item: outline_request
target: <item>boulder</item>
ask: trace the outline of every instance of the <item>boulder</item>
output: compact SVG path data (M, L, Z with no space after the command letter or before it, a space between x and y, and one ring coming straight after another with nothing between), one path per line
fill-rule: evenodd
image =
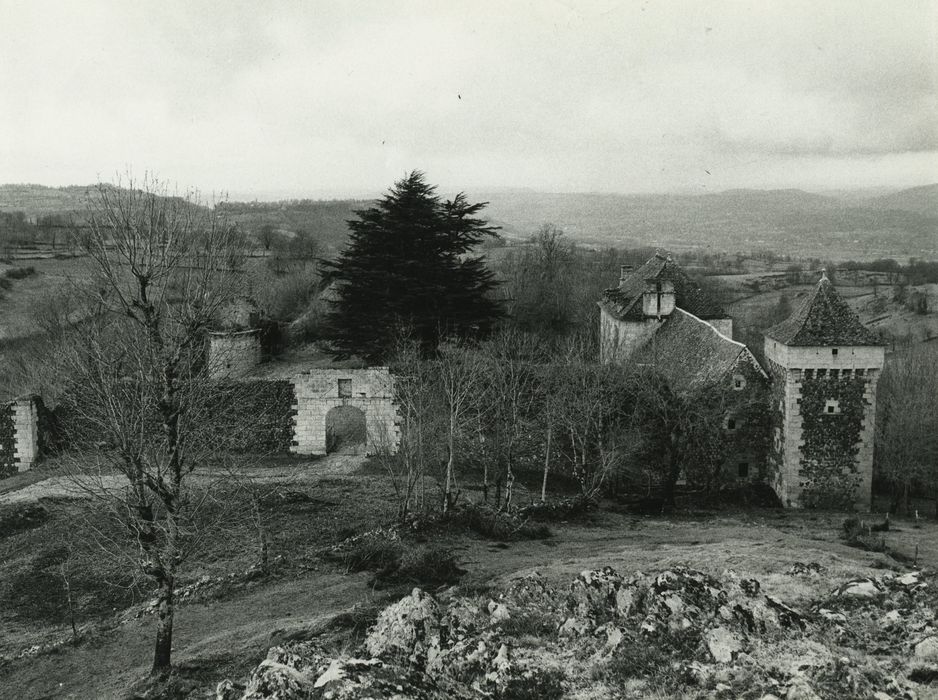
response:
M716 627L708 631L705 636L708 649L714 660L719 663L729 663L733 661L737 654L743 650L743 642L739 635L724 627Z
M881 584L874 579L866 578L852 580L845 583L833 590L832 597L862 601L868 601L875 600L884 596L885 592Z
M490 601L487 607L489 615L490 623L493 625L497 625L508 620L511 616L507 607L503 604Z
M931 662L938 662L938 637L934 636L929 636L917 643L914 649L914 655L917 660Z
M391 605L383 610L365 640L365 648L372 657L397 660L405 659L412 665L423 667L427 659L438 653L440 648L441 619L439 606L433 597L416 587L410 595Z
M276 661L269 658L262 661L255 669L242 696L242 700L290 700L311 695L313 690L313 681L309 676L292 665Z

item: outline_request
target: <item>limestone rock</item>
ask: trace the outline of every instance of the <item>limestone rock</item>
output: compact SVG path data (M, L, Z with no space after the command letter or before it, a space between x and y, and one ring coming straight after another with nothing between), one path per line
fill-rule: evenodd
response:
M917 660L932 662L938 662L938 637L932 636L925 638L915 645L914 651L914 655Z
M511 616L506 605L492 601L488 605L488 610L490 618L490 623L493 625L497 625L508 620Z
M815 562L810 562L806 563L802 562L795 562L787 571L788 575L809 576L818 575L824 572L824 567Z
M721 663L728 663L734 660L737 654L743 650L743 644L740 636L724 627L717 627L708 631L706 635L706 643L711 655L716 662Z
M400 658L406 659L413 665L422 666L428 657L438 652L440 647L440 609L433 597L416 587L410 595L384 609L380 614L376 623L367 636L364 647L372 657L391 659Z
M313 683L309 676L291 665L273 660L269 658L262 661L254 671L241 700L292 700L296 698L309 696L312 692Z
M820 696L815 692L806 678L797 676L788 689L786 696L786 700L821 700Z
M885 592L880 583L873 579L866 578L852 580L845 583L835 589L832 595L834 597L858 600L874 600L882 597Z

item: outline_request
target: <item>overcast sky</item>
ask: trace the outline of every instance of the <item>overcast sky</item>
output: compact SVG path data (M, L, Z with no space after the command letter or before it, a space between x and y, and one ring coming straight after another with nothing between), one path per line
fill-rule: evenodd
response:
M420 168L446 190L522 187L551 191L714 191L731 187L800 187L808 189L915 185L938 181L938 0L694 2L465 0L354 2L211 2L165 0L142 2L0 0L0 182L85 185L131 167L137 174L149 170L180 184L245 196L359 195L381 191L406 171Z

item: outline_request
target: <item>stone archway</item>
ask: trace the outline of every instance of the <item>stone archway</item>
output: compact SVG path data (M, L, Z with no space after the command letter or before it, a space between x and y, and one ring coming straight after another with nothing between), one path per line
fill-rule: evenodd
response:
M294 436L291 451L297 454L321 455L334 450L329 435L330 414L338 407L347 410L333 415L331 420L336 421L344 414L350 421L353 414L346 409L354 409L364 416L365 437L362 452L372 454L385 450L396 451L400 440L399 415L393 400L393 380L386 366L366 369L336 369L330 368L306 370L292 378L295 398ZM360 419L356 418L356 423L360 426Z
M366 448L367 436L366 416L363 410L353 405L344 404L335 406L328 410L325 416L326 446L326 453L336 452L346 454L363 454Z

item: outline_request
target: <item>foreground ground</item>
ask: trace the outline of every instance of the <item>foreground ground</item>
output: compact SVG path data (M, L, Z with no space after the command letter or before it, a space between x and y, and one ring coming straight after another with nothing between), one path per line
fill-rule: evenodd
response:
M684 566L721 578L730 569L740 577L758 579L764 592L804 611L838 585L856 577L879 576L890 569L933 568L938 562L938 524L899 522L882 535L885 545L900 558L849 547L841 539L843 514L752 510L688 513L670 518L633 516L611 505L572 521L551 523L552 536L542 540L493 542L468 533L446 532L432 538L435 544L453 550L465 572L457 586L468 595L490 590L493 597L513 580L536 571L548 585L565 591L580 571L608 566L625 575L640 571L652 574ZM392 513L390 487L382 474L362 469L358 458L337 456L321 462L293 463L257 470L257 477L285 480L290 495L269 508L274 556L281 555L270 577L224 585L207 584L201 593L198 582L218 581L244 572L255 557L249 533L234 533L191 566L186 581L191 586L178 611L174 652L193 697L212 697L215 685L224 678L246 679L270 647L288 638L307 635L336 613L355 609L366 624L371 623L381 607L407 594L413 586L374 589L368 573L352 573L320 556L322 548L387 521ZM39 568L29 568L69 524L68 515L75 506L59 481L42 481L35 477L0 495L0 511L30 502L43 504L51 515L39 525L0 534L0 627L7 631L0 638L0 697L121 698L148 670L154 626L144 600L113 596L111 610L100 605L81 620L83 640L75 646L60 643L71 635L64 619L15 587ZM794 576L788 572L797 561L819 565L822 575ZM42 569L47 579L55 569ZM925 686L918 696L928 697Z

